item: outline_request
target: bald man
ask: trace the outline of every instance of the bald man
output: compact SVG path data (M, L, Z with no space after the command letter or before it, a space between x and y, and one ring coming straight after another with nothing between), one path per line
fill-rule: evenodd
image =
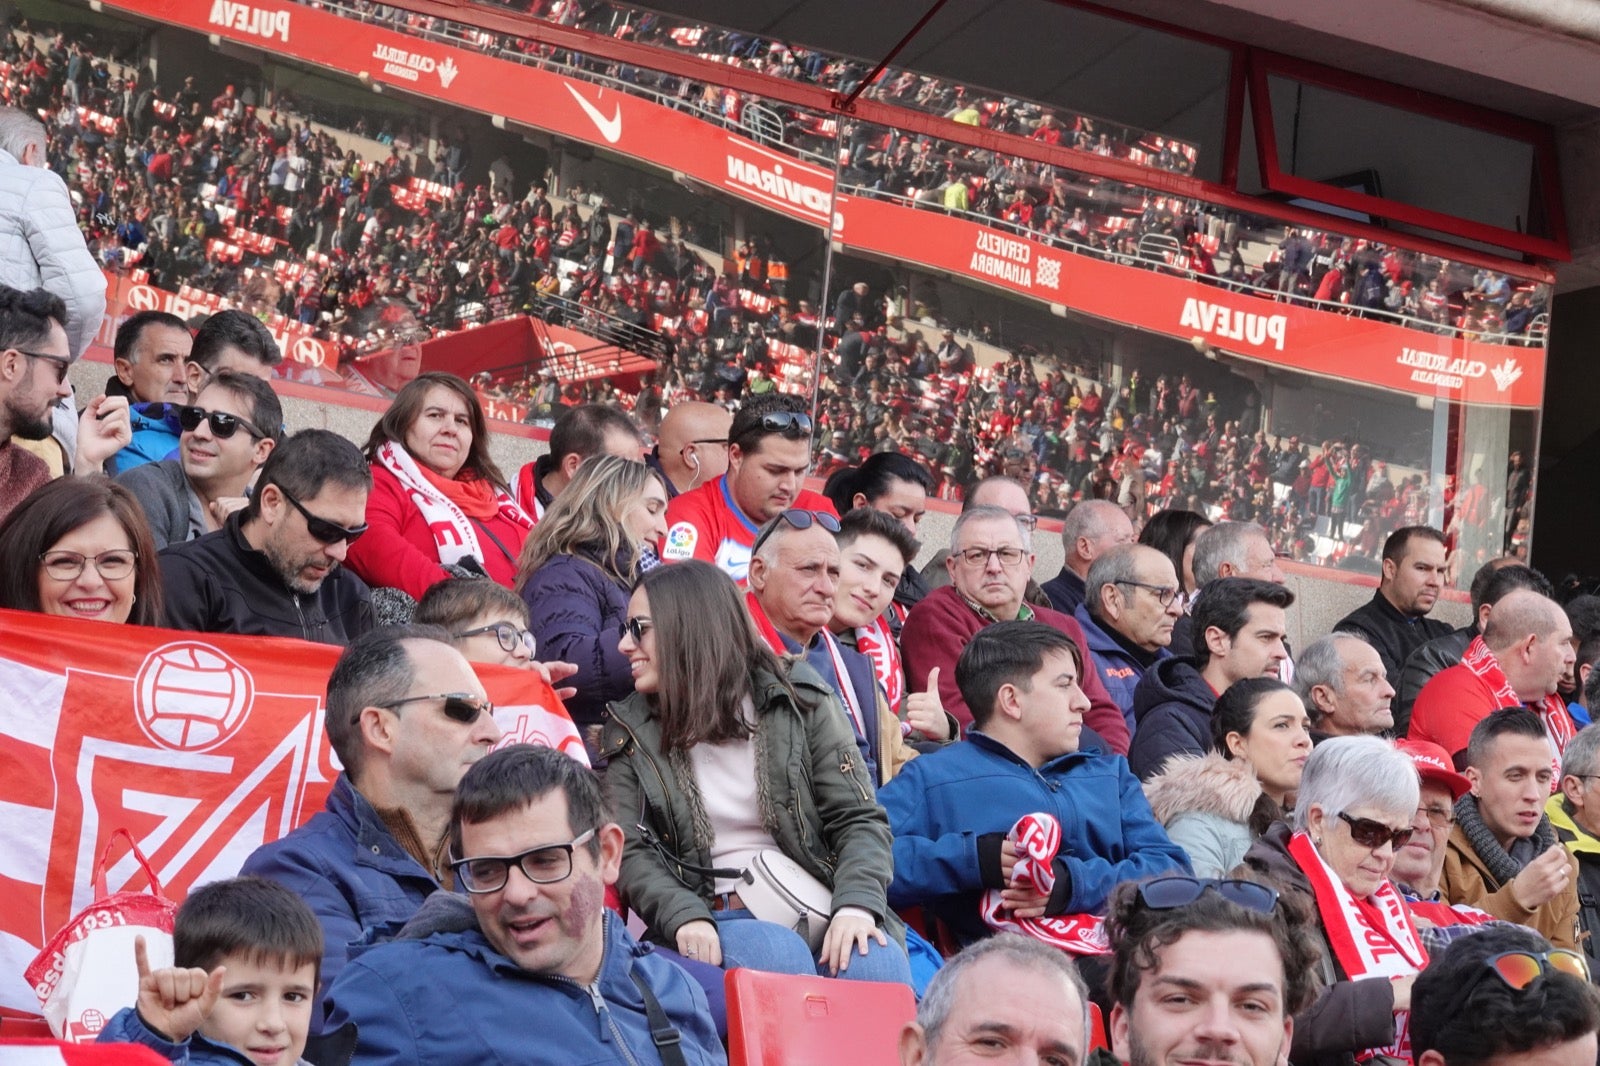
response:
M733 414L721 405L701 402L687 402L671 407L661 422L657 447L647 459L648 464L662 474L667 483L669 498L716 479L726 472L729 464L728 439Z
M1460 663L1436 674L1422 689L1415 702L1408 737L1433 742L1452 754L1459 768L1464 768L1466 751L1473 727L1498 708L1524 705L1540 715L1555 755L1559 755L1577 729L1557 691L1561 677L1573 664L1572 629L1565 613L1551 598L1526 588L1505 594L1490 610L1482 634L1471 641Z

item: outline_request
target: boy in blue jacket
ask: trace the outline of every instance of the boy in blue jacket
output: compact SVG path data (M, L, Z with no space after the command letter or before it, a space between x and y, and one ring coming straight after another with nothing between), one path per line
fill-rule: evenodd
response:
M323 949L321 928L308 906L288 889L264 879L245 877L209 884L192 892L176 913L174 936L174 967L151 970L143 937L135 938L135 953L140 981L137 1006L121 1010L98 1035L98 1042L135 1043L152 1049L174 1063L201 1066L285 1066L300 1062L307 1040Z
M1019 919L1102 912L1111 889L1119 882L1190 870L1187 857L1158 824L1125 758L1078 745L1088 701L1080 686L1084 670L1076 644L1059 629L1034 621L1006 621L987 626L974 635L957 662L956 681L973 716L974 728L960 741L910 762L879 794L894 833L894 876L888 896L892 907L921 905L946 923L964 944L991 933L979 913L984 891L1001 890L1004 909ZM1012 880L1020 852L1007 835L1021 818L1032 813L1049 814L1060 824L1060 845L1053 863L1054 889L1047 895Z

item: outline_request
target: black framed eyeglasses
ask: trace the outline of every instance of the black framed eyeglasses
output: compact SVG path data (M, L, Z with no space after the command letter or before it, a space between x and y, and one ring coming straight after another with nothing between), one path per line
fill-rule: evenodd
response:
M1012 546L1003 546L998 548L987 548L975 547L952 552L951 555L970 567L986 567L990 558L997 558L1003 567L1008 569L1020 564L1025 556L1024 549Z
M449 864L462 888L470 894L485 894L500 891L506 887L512 867L518 868L534 884L550 884L562 882L572 874L574 849L586 844L595 836L596 830L591 828L568 843L543 845L513 856L481 856L452 860Z
M1170 606L1182 591L1179 587L1161 586L1130 580L1116 580L1112 583L1146 590L1154 595L1161 607L1166 608Z
M1147 881L1139 885L1138 892L1141 903L1150 910L1170 910L1187 906L1197 901L1207 891L1214 891L1226 901L1256 912L1269 915L1274 912L1279 896L1277 890L1258 882L1236 878L1199 878L1188 876L1168 876Z
M728 438L715 438L695 439L688 442L685 447L689 444L694 444L699 445L703 444L727 446L730 442Z
M385 710L394 710L412 703L441 700L443 713L453 721L463 724L473 724L483 714L493 715L495 705L490 701L469 692L423 694L371 705Z
M103 580L110 581L123 579L132 574L138 558L137 552L129 549L111 549L92 556L66 550L47 551L39 555L45 572L50 578L60 581L74 581L82 574L86 566L92 564Z
M180 428L185 432L194 432L203 421L208 423L212 435L221 441L232 437L242 427L252 439L262 440L265 436L252 422L239 416L220 411L211 411L196 405L180 405L175 408Z
M526 629L518 627L508 622L497 622L452 634L455 639L464 639L492 632L502 650L509 654L513 654L520 648L525 648L529 657L533 656L536 646L536 641L533 635Z
M626 619L623 625L623 629L632 639L636 646L641 646L646 634L653 630L653 622L648 616L634 616Z
M364 522L354 527L347 528L317 516L311 512L299 501L281 486L277 485L278 490L287 501L305 518L308 531L313 538L326 545L331 545L341 541L352 543L361 537L368 529L368 524Z
M58 386L65 382L71 364L70 359L51 354L31 352L17 348L13 350L29 358L53 363L55 367L55 378Z
M1380 821L1364 818L1354 818L1341 811L1337 817L1348 825L1351 838L1354 842L1362 847L1376 849L1387 843L1391 843L1396 850L1405 846L1414 834L1414 830L1409 826L1395 830Z
M814 524L833 534L838 534L842 528L838 519L830 513L797 508L792 508L782 512L764 527L752 545L751 553L753 557L781 524L786 523L798 530L810 529Z

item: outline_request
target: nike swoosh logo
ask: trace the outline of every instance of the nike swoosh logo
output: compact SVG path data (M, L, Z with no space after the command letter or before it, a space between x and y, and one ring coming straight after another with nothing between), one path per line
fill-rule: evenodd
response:
M582 95L575 87L568 83L566 87L581 108L595 125L604 139L611 144L616 144L622 135L622 118L620 108L620 103L615 106L613 115L608 119L596 106Z

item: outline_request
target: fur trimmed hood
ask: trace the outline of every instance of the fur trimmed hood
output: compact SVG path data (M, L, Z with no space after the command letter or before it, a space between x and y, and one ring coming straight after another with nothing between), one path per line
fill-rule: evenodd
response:
M1162 772L1145 783L1144 790L1157 820L1165 827L1180 814L1203 813L1215 815L1237 823L1247 823L1263 790L1247 762L1226 759L1215 751L1201 755L1187 754L1173 756L1163 767Z

